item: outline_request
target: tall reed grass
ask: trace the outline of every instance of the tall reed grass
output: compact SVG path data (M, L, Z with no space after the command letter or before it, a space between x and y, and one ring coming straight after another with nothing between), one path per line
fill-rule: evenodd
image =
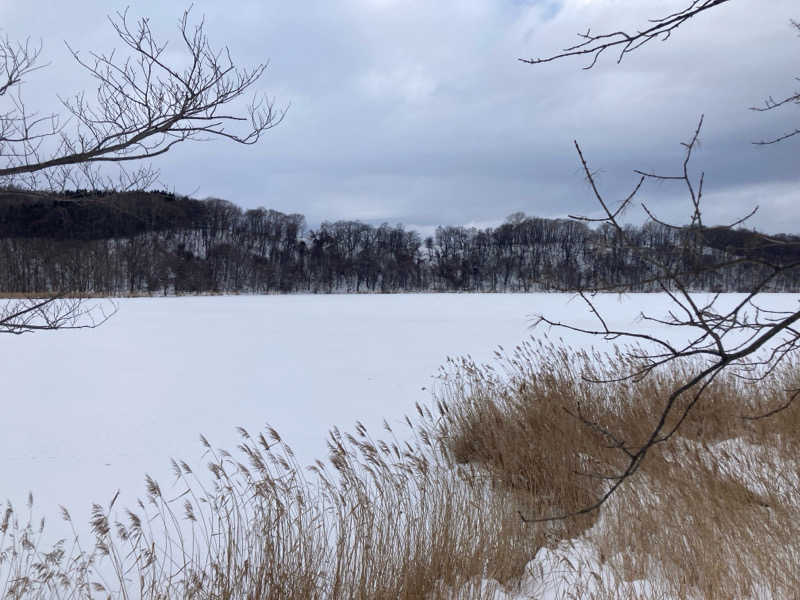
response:
M796 598L800 583L800 402L764 419L753 419L786 404L800 385L799 363L793 358L764 380L749 381L728 373L713 383L671 442L653 448L638 471L599 512L558 522L557 538L589 544L594 553L567 578L574 588L593 591L576 597L621 598L635 597L630 581L648 581L646 598ZM633 448L646 441L670 392L684 382L698 365L689 361L675 364L644 379L598 384L591 381L615 379L636 369L627 352L591 353L538 342L521 345L509 356L499 354L494 365L478 365L466 358L451 362L439 397L441 418L436 424L436 436L443 441L448 460L476 468L497 488L519 492L521 510L529 519L575 511L594 503L611 483L603 476L620 472L627 458L614 445L621 440ZM591 581L602 570L602 585Z

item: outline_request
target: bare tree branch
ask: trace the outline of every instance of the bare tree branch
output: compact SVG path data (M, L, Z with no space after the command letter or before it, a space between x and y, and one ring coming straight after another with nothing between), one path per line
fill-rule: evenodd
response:
M800 105L800 91L796 91L786 96L779 100L776 100L771 96L766 99L763 106L759 107L751 107L751 110L763 112L777 109L789 104ZM800 134L800 128L796 128L777 136L753 143L759 145L769 145L777 143ZM800 33L800 22L792 20L790 25ZM795 78L796 81L800 82L800 78Z
M268 65L262 63L249 69L236 66L227 47L215 49L207 39L203 19L192 25L188 9L178 23L178 30L187 65L179 68L168 60L167 43L156 40L147 17L131 23L127 10L108 19L128 53L124 58L113 51L107 54L91 52L85 56L71 46L67 46L73 57L97 83L97 93L91 102L84 93L59 98L66 113L42 116L28 112L21 92L23 76L35 70L40 49L25 43L0 42L0 95L8 97L9 109L0 112L0 156L6 164L0 164L0 179L10 184L61 189L83 182L93 187L147 187L157 178L157 172L147 163L130 170L124 165L158 157L182 142L221 138L248 145L256 143L262 134L280 122L286 111L276 109L273 101L257 94L239 108L235 106L254 90ZM108 162L118 166L118 178L115 182L99 168Z
M7 301L0 309L0 333L19 335L38 331L62 329L85 329L99 327L116 313L117 305L110 301L100 301L90 304L77 297L66 297L62 295L55 295L45 298L28 298Z
M33 46L28 38L24 43L13 43L6 37L0 39L0 74L0 96L5 95L8 90L22 83L25 75L43 67L35 65L41 52L41 46Z
M654 40L666 41L675 30L697 15L725 3L730 0L694 0L686 8L663 17L649 20L647 25L641 29L630 32L621 31L599 34L593 34L590 29L577 36L583 41L572 46L565 48L559 53L547 57L523 59L517 59L528 64L541 64L568 57L579 56L587 56L591 60L583 69L590 69L595 66L601 55L607 50L612 50L618 52L617 63L621 62L626 55Z

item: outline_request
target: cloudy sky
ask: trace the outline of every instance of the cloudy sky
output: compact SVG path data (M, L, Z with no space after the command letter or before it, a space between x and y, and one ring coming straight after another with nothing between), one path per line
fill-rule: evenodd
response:
M546 55L574 42L577 31L630 29L689 3L685 0L278 0L198 0L192 14L205 17L208 35L216 46L228 45L237 64L270 63L259 88L288 110L285 120L256 146L244 147L220 141L181 146L158 162L162 184L180 193L225 198L247 208L260 206L305 214L311 227L323 220L347 219L399 223L425 230L439 224L495 225L515 211L546 217L596 213L571 140L578 139L609 201L623 197L635 182L634 168L671 174L681 166L682 146L704 113L703 144L692 165L706 174L706 222L723 222L759 205L753 225L771 231L800 231L800 137L771 147L754 147L753 141L776 135L800 125L800 106L761 114L747 109L770 95L782 97L795 91L800 70L800 40L788 20L800 18L797 0L736 0L704 14L677 31L667 43L652 43L617 65L610 55L588 72L580 58L532 67L516 59ZM97 0L0 0L0 34L43 41L46 68L29 76L27 95L57 110L57 96L91 88L91 82L72 62L63 41L83 52L108 51L118 45L105 16L126 5ZM148 16L159 36L174 39L182 4L145 0L130 3L131 16ZM665 218L684 221L689 210L682 188L663 184L646 187L640 196Z

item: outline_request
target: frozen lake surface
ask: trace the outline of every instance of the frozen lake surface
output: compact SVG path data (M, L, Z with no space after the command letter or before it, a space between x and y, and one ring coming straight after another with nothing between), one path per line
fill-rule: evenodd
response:
M87 522L91 501L106 505L119 489L119 504L131 506L144 492L144 473L152 474L166 491L170 489L170 457L181 458L196 466L202 459L201 432L217 447L234 449L237 425L257 433L268 423L276 428L305 464L326 456L325 439L331 426L350 431L358 419L377 436L383 419L394 425L413 412L415 402L429 403L435 375L448 356L470 355L477 360L490 360L498 346L512 348L531 335L543 336L545 329L528 329L536 312L584 326L595 324L582 301L566 294L252 296L127 299L118 301L119 311L109 322L94 330L64 331L0 337L0 350L5 384L0 432L0 500L8 499L21 509L29 491L33 491L37 514L46 515L52 527L59 504L68 507L77 523ZM613 325L631 327L642 309L661 315L668 304L664 295L651 294L599 298ZM795 294L771 296L771 306L791 309L798 303ZM566 343L588 345L588 339L567 335Z

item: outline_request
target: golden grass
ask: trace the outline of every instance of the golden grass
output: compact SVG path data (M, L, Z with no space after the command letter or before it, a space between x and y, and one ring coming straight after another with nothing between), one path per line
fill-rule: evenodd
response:
M658 583L657 593L669 598L794 598L800 589L800 403L760 421L746 418L782 405L800 384L797 359L786 363L771 378L751 384L728 374L714 383L671 442L654 447L639 470L597 514L558 522L560 539L582 535L594 548L618 583L646 578ZM527 344L489 366L478 366L466 358L451 364L445 375L437 433L453 462L477 465L496 486L525 492L529 519L578 510L598 499L610 483L596 475L619 473L626 457L611 444L607 432L635 447L647 438L669 393L685 380L696 363L676 364L639 382L590 383L586 380L617 377L631 366L622 353L598 356L543 344ZM597 589L594 597L628 597L618 589Z
M608 482L595 476L621 467L621 456L602 429L634 445L645 438L667 393L694 367L686 362L639 382L592 385L585 378L617 374L630 365L621 353L598 355L540 344L523 345L490 365L478 365L468 359L451 362L443 372L434 408L417 407L418 414L399 437L385 424L384 441L375 439L359 424L351 435L334 429L329 440L330 460L303 470L276 431L269 429L253 437L243 429L236 453L215 450L204 440L208 468L197 472L185 462L172 463L179 491L167 497L157 482L147 479L147 496L132 510L94 506L91 527L94 538L88 546L77 537L43 551L39 524L9 508L0 517L0 598L413 599L492 599L542 591L545 579L562 578L559 598L793 598L800 585L800 505L797 456L800 449L800 407L793 406L765 420L742 419L779 405L796 384L798 363L788 363L771 379L752 386L727 376L714 383L675 439L652 450L639 471L597 514L547 523L527 523L524 519L579 509L598 497ZM500 582L509 595L495 596L491 581Z
M207 448L211 478L195 474L188 464L175 462L173 468L185 491L168 500L157 482L148 479L148 496L121 522L110 522L111 509L95 506L91 523L96 545L82 552L76 542L68 553L63 542L46 555L29 542L37 536L32 523L13 522L17 516L10 508L0 534L0 598L88 598L93 591L97 597L145 598L388 599L447 598L451 590L487 576L504 580L521 574L526 562L536 552L511 503L486 503L486 490L467 485L455 472L425 456L425 450L371 440L362 427L352 436L333 431L330 441L331 467L319 463L306 473L293 461L292 453L273 429L253 437L244 431L237 456Z

